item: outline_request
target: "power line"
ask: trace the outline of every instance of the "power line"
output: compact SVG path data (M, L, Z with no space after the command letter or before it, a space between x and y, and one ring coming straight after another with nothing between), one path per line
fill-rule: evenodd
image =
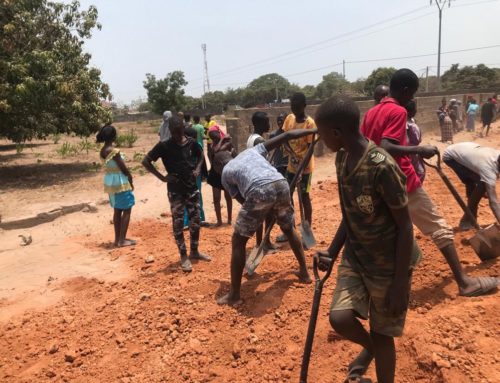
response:
M224 71L213 74L212 78L221 76L221 75L234 72L239 70L245 68L251 67L259 64L268 62L284 56L288 56L294 53L298 52L319 46L340 38L348 36L352 34L384 24L391 21L422 10L427 8L427 6L424 6L417 8L389 18L370 25L361 27L352 31L346 32L321 41L298 48L288 51L282 53L278 55L266 58L267 59L260 60L238 67Z

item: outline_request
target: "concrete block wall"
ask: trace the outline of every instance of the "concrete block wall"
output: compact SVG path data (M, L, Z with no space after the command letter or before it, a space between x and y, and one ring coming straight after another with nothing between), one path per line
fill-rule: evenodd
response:
M439 125L436 112L441 103L442 98L445 97L447 101L454 98L462 102L464 124L466 119L465 112L466 99L468 95L472 95L481 106L493 93L468 93L462 92L462 93L434 96L416 97L417 109L416 121L424 132L434 131L439 129ZM283 112L291 113L289 106L276 107L241 109L235 109L230 111L226 117L226 121L229 119L235 119L239 120L238 122L232 121L234 132L230 133L233 137L238 136L238 144L235 146L239 152L245 149L247 140L252 131L251 120L252 115L257 111L261 111L265 112L269 115L271 123L271 130L277 129L276 117ZM364 117L364 115L373 105L373 101L368 100L366 101L356 101L360 109L361 115L361 121ZM318 105L309 105L306 110L307 114L314 117ZM479 112L476 118L480 118ZM229 114L233 114L232 118Z

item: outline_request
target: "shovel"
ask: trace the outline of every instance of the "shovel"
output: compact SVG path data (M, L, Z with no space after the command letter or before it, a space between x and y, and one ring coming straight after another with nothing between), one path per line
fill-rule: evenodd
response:
M322 278L319 277L318 262L316 257L313 258L313 271L315 279L315 284L313 300L307 335L304 350L300 374L300 383L307 383L308 371L316 326L321 298L323 288L324 284L331 274L334 264L342 247L341 245L337 252L333 256L327 270Z
M274 225L275 221L273 220L267 229L260 245L256 247L254 247L247 258L245 267L249 276L252 276L255 270L262 260L264 256L263 247L264 249L264 244L269 238L272 229ZM313 136L313 142L309 148L303 160L300 164L294 177L290 185L290 195L293 195L296 185L303 171L308 164L313 154L315 145L319 139L315 140Z
M438 154L437 165L433 165L424 160L424 163L428 166L434 168L450 191L453 196L464 212L468 219L473 225L477 231L475 235L468 240L470 245L482 261L495 258L500 256L500 232L498 227L494 224L482 229L479 225L476 219L451 182L441 169L441 157L439 152Z
M303 244L305 249L310 249L316 245L316 241L309 222L305 218L302 194L300 190L298 192L299 207L300 211L301 221L299 228L301 235Z

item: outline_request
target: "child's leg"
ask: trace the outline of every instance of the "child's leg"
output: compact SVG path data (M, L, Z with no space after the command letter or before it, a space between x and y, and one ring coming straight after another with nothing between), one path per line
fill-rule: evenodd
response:
M120 209L116 209L115 207L114 211L113 220L115 236L114 246L118 246L119 242L120 242L121 222L122 210Z
M300 184L300 188L297 192L302 192L302 203L303 201L305 219L307 220L310 225L312 225L312 205L310 197L310 189L312 177L312 173L303 175Z
M371 333L371 337L373 345L373 350L375 358L377 379L378 383L393 383L395 378L396 354L395 346L393 337L388 336L377 333L373 331Z
M205 222L205 215L203 207L202 188L202 177L200 176L198 176L196 182L197 182L197 186L199 191L199 195L200 217L201 222Z
M228 223L230 226L232 223L232 200L231 196L228 192L224 190L224 193L227 207Z
M221 209L221 190L215 187L212 187L213 195L214 210L215 210L217 221L217 226L221 226L222 224Z
M263 234L264 226L262 223L257 230L256 233L256 245L259 246L262 241L263 237Z
M487 128L485 136L487 137L489 133L491 125L491 123L489 123L488 125L487 123Z
M187 251L184 238L183 229L183 213L185 206L185 199L186 197L180 194L172 193L168 193L171 210L172 218L172 224L174 237L179 250L180 255L181 259L181 267L186 271L190 271L191 267L190 263L187 257Z
M299 271L297 275L301 281L307 283L311 283L312 281L310 277L308 272L303 249L300 239L295 229L293 227L289 228L281 228L286 236L296 258L299 264Z
M186 200L186 209L187 209L190 222L189 228L190 232L190 257L192 258L205 260L210 261L210 257L200 253L198 249L200 232L200 224L199 201L199 193L198 191L190 195Z
M183 225L184 227L189 226L189 222L190 222L187 210L188 209L184 208L183 219Z
M120 233L119 246L123 246L134 245L136 241L128 240L127 237L126 237L130 221L131 213L131 208L123 210L122 209L121 222Z

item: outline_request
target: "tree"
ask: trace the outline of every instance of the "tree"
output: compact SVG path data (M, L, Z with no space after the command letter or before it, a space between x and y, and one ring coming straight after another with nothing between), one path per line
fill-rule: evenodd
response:
M224 92L220 91L215 91L213 92L209 92L205 93L203 97L205 105L205 108L210 110L217 111L217 113L222 113L224 109L225 109L227 105L226 102L226 98Z
M392 67L379 67L373 71L368 77L365 82L364 91L366 95L372 96L376 87L380 85L389 85L391 77L396 71L396 69Z
M349 86L349 82L344 78L342 74L335 72L331 72L330 74L324 75L322 81L318 84L316 94L316 98L321 99L326 99L332 96L337 93L344 93Z
M283 98L288 98L291 85L287 79L276 73L272 73L270 74L262 75L248 84L247 88L256 104L261 103L271 103L279 100Z
M306 99L314 99L316 96L316 87L312 85L306 85L300 90L306 97Z
M452 89L456 90L463 89L478 89L496 86L500 81L495 70L490 68L483 64L480 64L475 67L473 66L466 66L462 68L459 68L459 64L454 64L451 68L444 73L441 79L444 89Z
M94 6L80 12L77 0L69 4L56 3L45 0L2 0L0 18L0 136L19 142L59 133L72 133L88 136L111 118L110 110L103 105L102 101L111 98L108 86L100 80L100 70L89 66L91 56L82 50L85 39L89 39L93 30L102 27L97 23L98 13Z
M364 96L365 94L365 87L366 79L362 78L360 78L355 81L351 83L350 84L350 93L354 96Z
M184 77L184 73L181 71L175 71L167 74L164 79L157 79L156 76L149 73L146 74L146 80L142 83L147 92L148 101L151 105L152 111L158 114L162 114L165 110L178 111L184 108L186 103L184 87L188 84Z

